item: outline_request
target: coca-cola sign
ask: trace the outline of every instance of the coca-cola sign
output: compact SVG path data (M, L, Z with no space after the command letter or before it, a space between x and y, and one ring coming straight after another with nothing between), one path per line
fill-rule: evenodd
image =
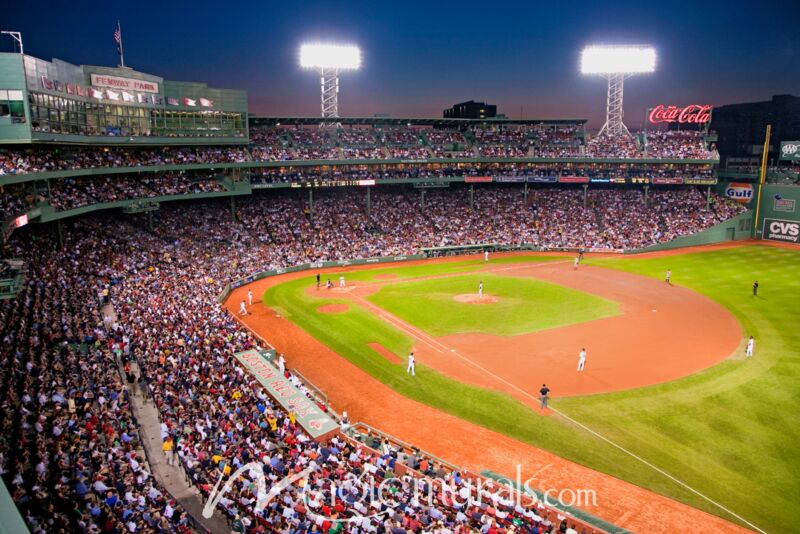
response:
M659 105L651 109L649 116L649 121L654 124L663 123L702 124L709 122L711 114L712 105L689 105L684 107Z

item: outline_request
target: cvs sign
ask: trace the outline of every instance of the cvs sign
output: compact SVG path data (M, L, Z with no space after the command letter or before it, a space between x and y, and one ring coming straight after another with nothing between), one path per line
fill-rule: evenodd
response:
M725 190L725 197L744 203L750 202L754 195L754 189L752 184L744 183L730 183Z
M800 243L800 222L765 218L762 233L762 239L766 239L792 243Z

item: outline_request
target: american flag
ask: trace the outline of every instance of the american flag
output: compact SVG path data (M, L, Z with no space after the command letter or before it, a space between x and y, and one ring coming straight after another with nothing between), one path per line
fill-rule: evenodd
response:
M121 54L122 37L120 23L118 22L117 26L114 32L114 39L117 44L118 52Z

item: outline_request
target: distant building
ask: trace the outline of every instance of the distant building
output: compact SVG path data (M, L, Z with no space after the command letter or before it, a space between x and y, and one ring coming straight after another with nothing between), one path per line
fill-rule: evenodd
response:
M496 117L497 113L497 106L480 102L476 102L471 100L463 103L456 104L451 108L444 110L443 118L483 119L486 118Z
M772 125L769 159L776 163L781 141L800 140L800 97L789 95L774 95L770 101L735 104L718 107L712 111L711 130L718 132L718 148L721 158L721 164L725 166L758 167L760 162L767 123Z

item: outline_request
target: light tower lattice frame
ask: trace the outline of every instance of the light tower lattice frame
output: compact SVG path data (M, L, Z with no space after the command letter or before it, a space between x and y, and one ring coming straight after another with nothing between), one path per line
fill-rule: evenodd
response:
M321 67L319 70L320 76L321 98L321 115L324 123L339 118L338 104L339 82L339 68L329 68Z
M605 76L608 83L608 88L606 110L606 120L598 135L606 135L612 137L626 136L631 137L630 132L624 123L624 109L623 104L624 80L631 75L624 73L610 73Z
M606 120L598 135L614 138L629 138L633 136L624 123L624 80L635 74L655 72L656 52L651 46L643 45L592 45L584 48L581 55L581 70L583 74L599 75L607 80Z

